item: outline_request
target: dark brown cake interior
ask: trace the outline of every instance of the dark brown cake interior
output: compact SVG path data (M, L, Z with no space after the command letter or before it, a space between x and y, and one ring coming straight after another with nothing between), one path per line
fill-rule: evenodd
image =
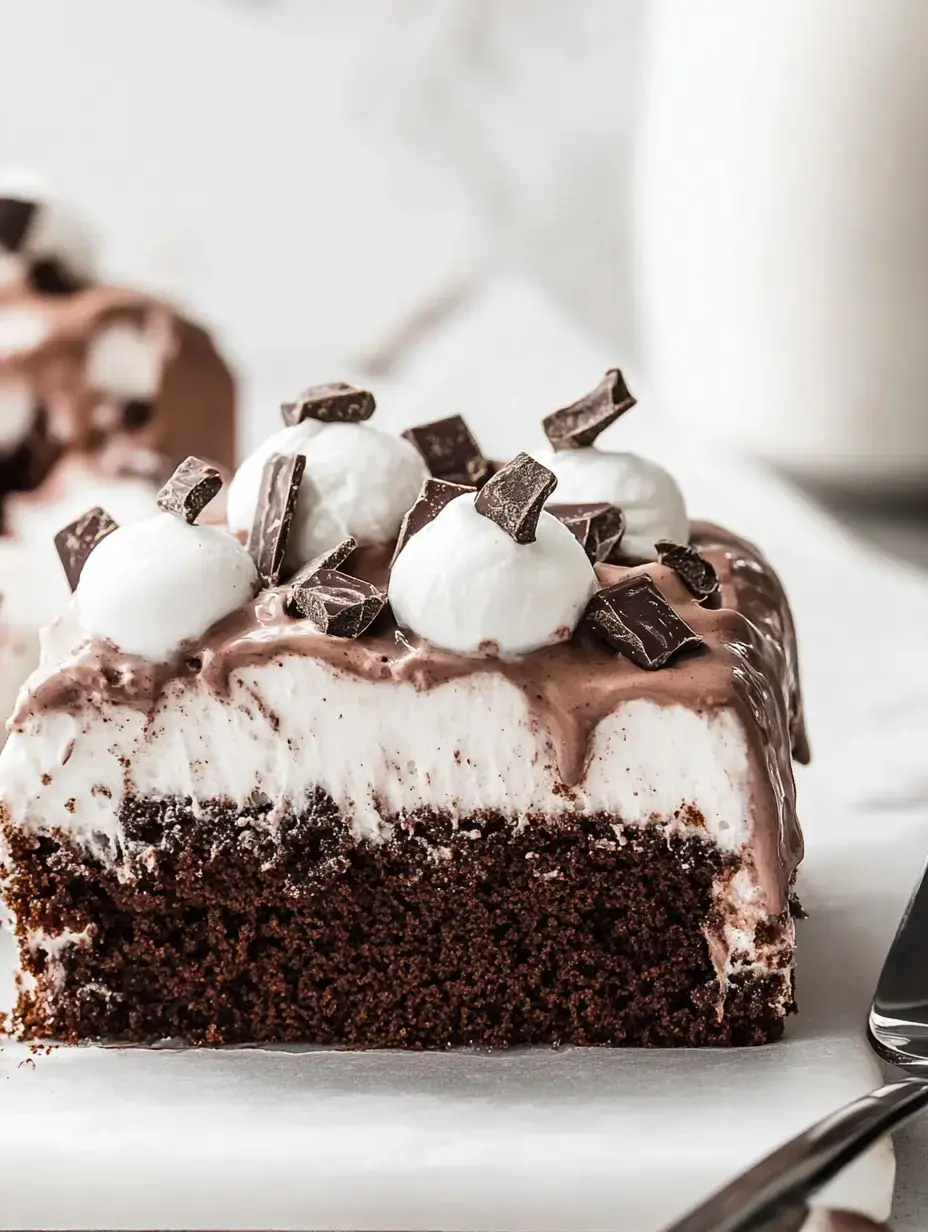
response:
M650 828L615 829L616 818L606 814L566 820L534 818L518 833L499 815L472 816L455 827L432 811L402 822L386 846L354 841L334 804L320 794L305 812L266 826L269 805L242 813L216 805L194 815L185 802L129 801L122 817L132 849L130 878L58 838L8 831L14 859L8 893L22 939L33 930L82 932L92 921L92 946L67 945L52 967L42 949L26 950L25 964L38 986L20 997L18 1025L27 1036L145 1042L172 1036L193 1043L288 1042L412 1048L521 1043L658 1045L759 1044L781 1036L778 976L730 980L723 1019L719 1017L719 982L701 929L713 922L713 884L729 860L697 835L675 836Z

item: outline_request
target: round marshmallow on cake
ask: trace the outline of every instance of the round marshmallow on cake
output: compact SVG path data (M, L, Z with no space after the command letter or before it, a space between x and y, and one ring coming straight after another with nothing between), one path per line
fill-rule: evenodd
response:
M599 583L585 551L571 532L550 513L541 512L534 542L519 544L499 525L475 510L475 496L467 494L450 501L435 518L410 538L392 566L388 596L397 623L435 645L460 654L495 654L510 658L569 638Z
M228 525L234 533L250 532L258 500L264 463L274 454L303 454L306 463L286 557L288 567L293 569L351 536L361 545L389 543L396 538L403 515L414 503L428 471L419 453L409 442L364 423L325 422L307 418L274 434L243 462L228 488Z
M657 560L656 541L665 539L684 544L689 541L690 529L684 498L673 476L657 463L635 454L612 452L590 446L585 448L539 451L533 455L557 476L558 486L552 502L570 503L609 502L621 508L626 518L626 529L620 549L626 556L646 560Z
M115 531L100 542L85 563L76 592L77 612L83 629L92 636L109 640L126 653L158 662L168 660L184 642L201 638L213 624L251 598L257 589L256 569L248 552L232 535L216 527L191 524L167 512Z

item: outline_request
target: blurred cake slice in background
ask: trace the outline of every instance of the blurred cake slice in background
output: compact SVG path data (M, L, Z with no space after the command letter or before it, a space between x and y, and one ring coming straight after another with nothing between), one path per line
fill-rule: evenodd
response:
M226 468L235 464L235 382L209 334L157 297L97 280L94 241L81 219L29 175L0 175L0 633L0 711L4 719L19 685L37 661L37 629L60 612L69 595L53 545L54 534L90 505L103 504L122 523L153 514L157 489L178 461L195 452Z

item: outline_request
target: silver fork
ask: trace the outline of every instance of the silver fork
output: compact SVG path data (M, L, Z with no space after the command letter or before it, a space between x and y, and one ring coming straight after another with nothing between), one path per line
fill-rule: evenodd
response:
M928 973L922 973L928 951L928 871L927 867L905 911L881 973L869 1014L868 1041L881 1058L916 1076L881 1088L857 1100L813 1126L755 1165L665 1232L799 1232L809 1213L808 1200L838 1173L881 1137L904 1124L928 1105Z

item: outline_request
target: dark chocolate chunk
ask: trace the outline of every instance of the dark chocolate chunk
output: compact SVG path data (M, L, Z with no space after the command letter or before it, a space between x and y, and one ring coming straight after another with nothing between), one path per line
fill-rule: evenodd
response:
M655 544L659 557L660 563L673 569L684 585L705 608L718 609L721 605L721 589L719 579L713 566L697 549L689 545L680 545L668 540L660 540Z
M291 579L288 595L288 606L292 606L293 600L293 592L308 583L315 575L324 570L332 571L340 568L357 547L357 541L350 536L338 544L316 556L302 567Z
M87 286L86 281L78 278L59 259L50 257L30 262L28 277L29 284L33 290L49 295L71 295Z
M155 413L155 405L151 400L132 399L125 402L122 407L122 423L125 428L131 431L138 430L150 423Z
M98 544L119 526L101 507L94 507L56 534L54 542L71 590L76 589L85 563Z
M432 476L468 486L479 487L491 474L491 464L482 454L476 441L463 418L458 414L447 418L413 427L402 433L403 437L412 443L423 457Z
M472 487L434 478L430 478L424 481L415 503L405 514L401 523L396 546L391 561L391 568L405 545L412 536L433 520L450 501L466 493L475 491Z
M357 422L367 420L375 410L375 400L373 394L343 382L333 382L308 388L293 401L281 404L282 417L287 425L297 424L308 418L324 422Z
M603 589L593 596L586 610L585 619L600 638L646 670L655 670L663 667L679 653L702 645L702 639L676 612L648 574L639 574Z
M290 604L295 612L309 620L320 632L336 637L356 638L365 631L382 611L386 603L386 594L370 583L335 570L321 570L308 581L290 588Z
M0 198L0 247L8 252L17 252L23 243L37 208L33 202L15 198Z
M620 370L611 368L600 383L593 391L574 403L550 414L543 421L543 427L550 443L555 450L575 449L591 445L601 432L635 404L636 400L628 389Z
M550 504L546 506L547 510L567 526L585 549L593 564L608 561L620 543L625 531L626 525L624 514L618 507L608 503L591 503L587 504Z
M305 465L305 456L298 454L283 455L275 454L265 462L257 507L248 546L256 565L260 586L264 588L277 585L281 574Z
M557 485L557 479L551 471L524 452L518 455L489 479L476 497L475 508L480 514L495 522L518 543L525 544L535 541L538 521L548 498Z
M194 456L190 456L176 468L172 475L157 494L156 503L163 511L176 515L193 525L201 512L218 493L223 485L219 470Z

